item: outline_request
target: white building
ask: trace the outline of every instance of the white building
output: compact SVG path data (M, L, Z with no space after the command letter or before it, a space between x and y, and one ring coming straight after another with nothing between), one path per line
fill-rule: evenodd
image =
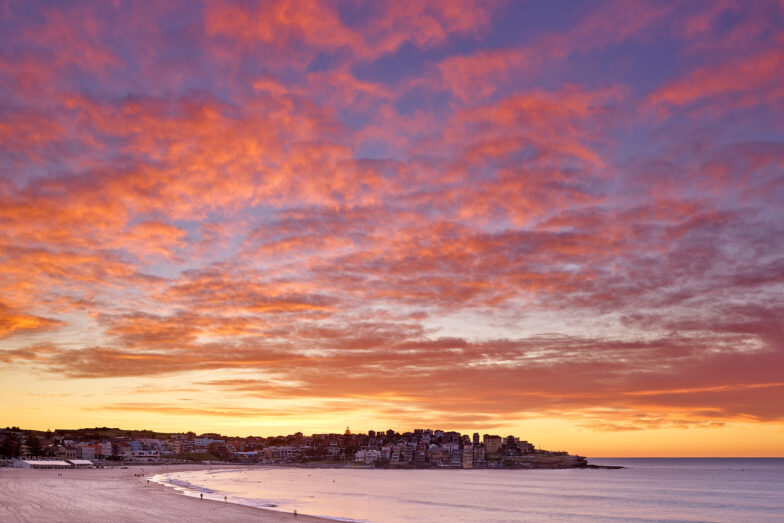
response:
M73 468L71 464L65 461L57 460L13 460L13 467L17 468L36 469L68 469Z
M157 450L126 450L123 455L123 459L127 461L138 462L154 462L160 460L160 452Z
M355 462L373 463L377 461L381 458L382 454L380 451L373 449L362 449L357 451L355 455Z
M94 468L94 464L92 461L88 460L73 459L67 461L72 464L74 468Z

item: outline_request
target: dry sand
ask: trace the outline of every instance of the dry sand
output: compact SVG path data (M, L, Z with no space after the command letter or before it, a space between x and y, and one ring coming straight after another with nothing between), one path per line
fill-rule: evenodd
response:
M222 521L303 522L330 521L325 519L291 514L186 496L168 487L146 480L155 473L205 469L204 465L189 466L133 466L126 469L38 470L0 468L0 522L165 522L172 521L215 522ZM143 472L142 478L134 476Z

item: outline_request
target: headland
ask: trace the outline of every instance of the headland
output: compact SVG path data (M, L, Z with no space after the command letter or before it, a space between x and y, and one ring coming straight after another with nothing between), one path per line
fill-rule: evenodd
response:
M306 467L404 469L436 468L453 469L521 469L596 468L583 457L560 451L544 450L517 436L474 433L470 435L452 431L421 429L400 433L392 430L355 434L348 429L343 433L320 433L307 436L300 432L291 435L263 437L252 436L234 437L211 433L164 433L149 431L132 431L102 427L103 428L68 430L60 429L47 433L15 429L0 429L0 446L6 459L13 458L13 466L46 466L33 463L28 458L64 460L77 466L112 466L122 464L165 464L186 463L302 466Z

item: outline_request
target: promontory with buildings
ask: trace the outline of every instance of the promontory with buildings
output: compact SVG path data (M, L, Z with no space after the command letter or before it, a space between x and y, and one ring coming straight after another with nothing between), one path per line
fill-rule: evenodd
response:
M355 434L348 429L343 433L324 433L307 436L299 432L292 435L268 437L228 437L213 433L167 433L112 428L42 431L22 430L17 427L0 428L0 464L28 468L48 468L148 463L181 463L185 462L284 465L316 467L411 468L477 469L482 468L577 468L592 467L584 457L571 455L563 451L548 451L536 448L532 443L512 435L504 436L492 434L463 434L453 431L421 429L401 433L391 430Z

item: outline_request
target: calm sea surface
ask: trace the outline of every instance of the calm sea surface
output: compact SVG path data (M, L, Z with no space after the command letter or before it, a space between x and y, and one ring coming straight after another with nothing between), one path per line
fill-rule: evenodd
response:
M434 521L468 522L557 521L649 521L784 522L784 459L651 459L589 459L593 464L625 466L620 470L567 469L563 470L401 470L265 468L179 472L156 476L155 480L177 487L187 495L203 497L255 506L274 506L278 510L361 521L391 522Z

